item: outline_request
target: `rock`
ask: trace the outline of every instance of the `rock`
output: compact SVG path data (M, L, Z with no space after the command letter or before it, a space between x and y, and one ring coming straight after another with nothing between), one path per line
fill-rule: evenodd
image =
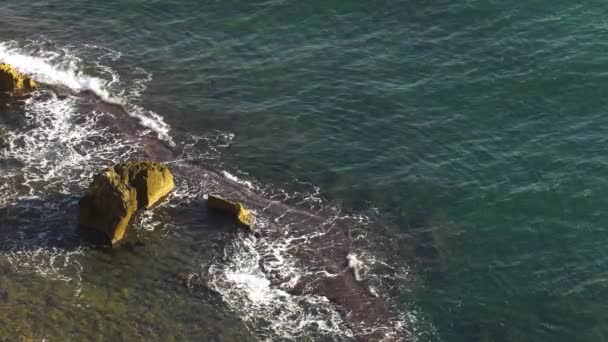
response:
M79 205L80 209L78 222L80 226L94 229L104 234L110 241L113 246L115 244L123 238L127 226L132 216L138 208L137 201L137 194L136 189L125 184L119 175L111 168L105 170L100 174L95 177L89 189L89 193L80 201Z
M236 202L232 202L217 196L213 195L208 195L208 199L207 203L209 208L215 209L227 214L235 215L239 223L249 230L254 231L253 222L254 224L254 218L250 211L245 208L241 203Z
M12 66L4 63L0 63L0 92L11 92L15 93L26 92L31 91L37 88L37 84L29 77L19 72Z
M149 208L162 198L169 194L174 189L174 182L172 174L167 166L157 162L143 161L129 161L115 165L114 170L120 175L124 182L137 189L137 194L138 208Z
M80 209L78 221L81 227L94 229L104 234L113 245L122 240L129 222L134 213L141 208L148 208L155 204L158 200L170 193L174 186L173 177L168 167L159 163L143 161L128 161L104 170L94 178L87 195L82 198L79 204Z

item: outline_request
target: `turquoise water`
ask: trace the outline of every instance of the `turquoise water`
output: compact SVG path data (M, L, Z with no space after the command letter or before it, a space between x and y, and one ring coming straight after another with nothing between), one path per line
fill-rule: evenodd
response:
M324 206L339 207L353 216L366 215L375 223L365 226L369 248L386 257L387 264L407 266L409 277L386 280L386 295L394 304L393 310L409 317L408 341L606 341L608 309L602 302L607 276L605 193L608 162L602 152L607 133L605 84L606 44L605 3L535 2L516 4L475 1L457 3L412 1L349 2L241 1L75 1L4 2L0 7L0 42L26 55L40 57L53 50L55 63L70 55L79 72L110 81L115 74L121 78L107 87L114 94L139 93L131 102L162 117L179 156L219 172L226 171L261 188L280 189L290 194L315 194ZM162 338L173 321L186 326L182 339L202 338L197 329L215 325L191 318L201 312L213 316L225 310L222 300L207 302L159 285L159 295L176 292L188 320L162 315L145 321L156 323L142 336ZM178 238L159 233L146 237L154 247L183 249ZM53 288L57 281L26 270L6 281L18 284L18 276ZM87 175L123 153L118 147L83 171ZM95 252L81 250L85 273L94 269ZM198 252L166 252L183 261L196 254L200 261L214 256ZM146 296L126 305L128 323L135 306L153 302L153 296ZM19 219L7 219L0 232L24 226ZM55 195L65 191L34 184L39 194ZM263 338L246 319L242 331L252 331L253 338ZM229 318L242 322L243 314L231 306ZM12 163L5 153L0 169L10 170ZM100 282L84 278L84 289ZM82 192L82 181L73 185L75 193ZM18 267L12 264L6 268L11 275ZM174 267L170 262L156 275ZM0 211L9 217L7 204ZM144 254L157 252L148 246Z

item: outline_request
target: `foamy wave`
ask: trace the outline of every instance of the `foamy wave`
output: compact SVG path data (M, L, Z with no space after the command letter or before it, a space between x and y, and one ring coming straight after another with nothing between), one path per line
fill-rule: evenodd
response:
M59 99L52 94L37 93L25 103L26 130L10 130L4 134L8 148L2 150L2 158L19 161L22 166L18 169L7 169L3 178L7 177L7 183L18 176L26 179L21 183L29 188L28 196L47 194L51 189L66 194L70 193L75 185L86 185L90 180L90 176L100 168L115 160L127 157L135 152L131 143L110 133L107 129L97 124L98 114L86 115L78 112L74 98ZM104 144L90 144L91 140L104 141ZM45 188L34 186L44 182ZM84 122L75 122L84 118Z
M39 82L49 84L62 85L76 91L82 91L87 90L93 92L105 100L115 103L122 103L119 98L112 97L105 87L110 82L97 77L88 76L77 70L82 60L71 54L63 54L53 51L42 51L39 56L33 56L25 54L22 50L12 47L10 43L0 42L0 61L6 63L10 64L22 72L29 75Z
M143 75L143 78L133 80L132 88L120 83L120 75L110 67L101 64L97 61L84 61L74 52L69 49L61 48L42 50L38 47L43 43L37 41L20 44L14 41L9 42L0 42L0 62L9 63L22 72L32 76L36 81L47 84L64 86L76 92L91 91L105 101L110 103L122 105L127 111L130 116L136 118L142 126L148 128L157 133L159 138L173 144L170 134L170 127L161 116L154 112L143 108L133 103L144 92L147 82L151 81L151 74L138 67L134 70L136 74ZM93 64L100 74L96 76L88 74L82 71L87 63ZM120 58L120 53L112 52L112 61Z
M210 288L222 294L223 299L230 307L239 312L246 323L255 329L264 341L273 341L278 338L292 340L303 338L327 336L345 337L352 338L353 334L350 330L333 304L326 297L310 294L297 296L290 294L284 290L273 285L266 272L260 268L264 258L258 251L253 238L240 238L228 247L226 251L231 260L224 264L211 265L206 272Z
M245 180L242 179L224 170L223 172L222 170L222 175L228 179L235 182L245 186L250 189L254 190L256 188L251 181Z

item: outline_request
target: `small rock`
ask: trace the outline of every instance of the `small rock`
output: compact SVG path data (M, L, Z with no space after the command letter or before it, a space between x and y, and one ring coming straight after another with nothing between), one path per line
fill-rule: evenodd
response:
M29 77L19 72L12 66L4 63L0 63L0 92L26 92L34 90L37 88L37 84Z
M208 195L208 199L207 204L209 208L221 211L228 214L235 215L239 223L251 231L255 232L253 225L254 221L254 218L250 211L244 207L241 203L236 202L232 202L217 196L213 195Z

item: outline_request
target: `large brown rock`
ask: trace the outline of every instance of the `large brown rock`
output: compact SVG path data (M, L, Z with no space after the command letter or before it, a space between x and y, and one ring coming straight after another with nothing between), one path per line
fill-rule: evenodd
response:
M173 177L168 167L157 162L139 161L128 161L106 169L96 176L90 186L89 191L80 202L79 225L86 228L91 228L104 234L113 246L123 239L129 222L134 213L141 208L148 208L170 193L174 187Z
M7 92L18 93L31 91L37 88L37 84L29 77L19 72L12 66L4 63L0 63L0 92Z
M88 228L92 228L102 233L108 238L112 245L120 241L123 237L129 222L132 216L138 208L136 190L124 182L114 169L110 168L105 170L100 174L95 177L89 189L89 193L80 201L79 225Z

